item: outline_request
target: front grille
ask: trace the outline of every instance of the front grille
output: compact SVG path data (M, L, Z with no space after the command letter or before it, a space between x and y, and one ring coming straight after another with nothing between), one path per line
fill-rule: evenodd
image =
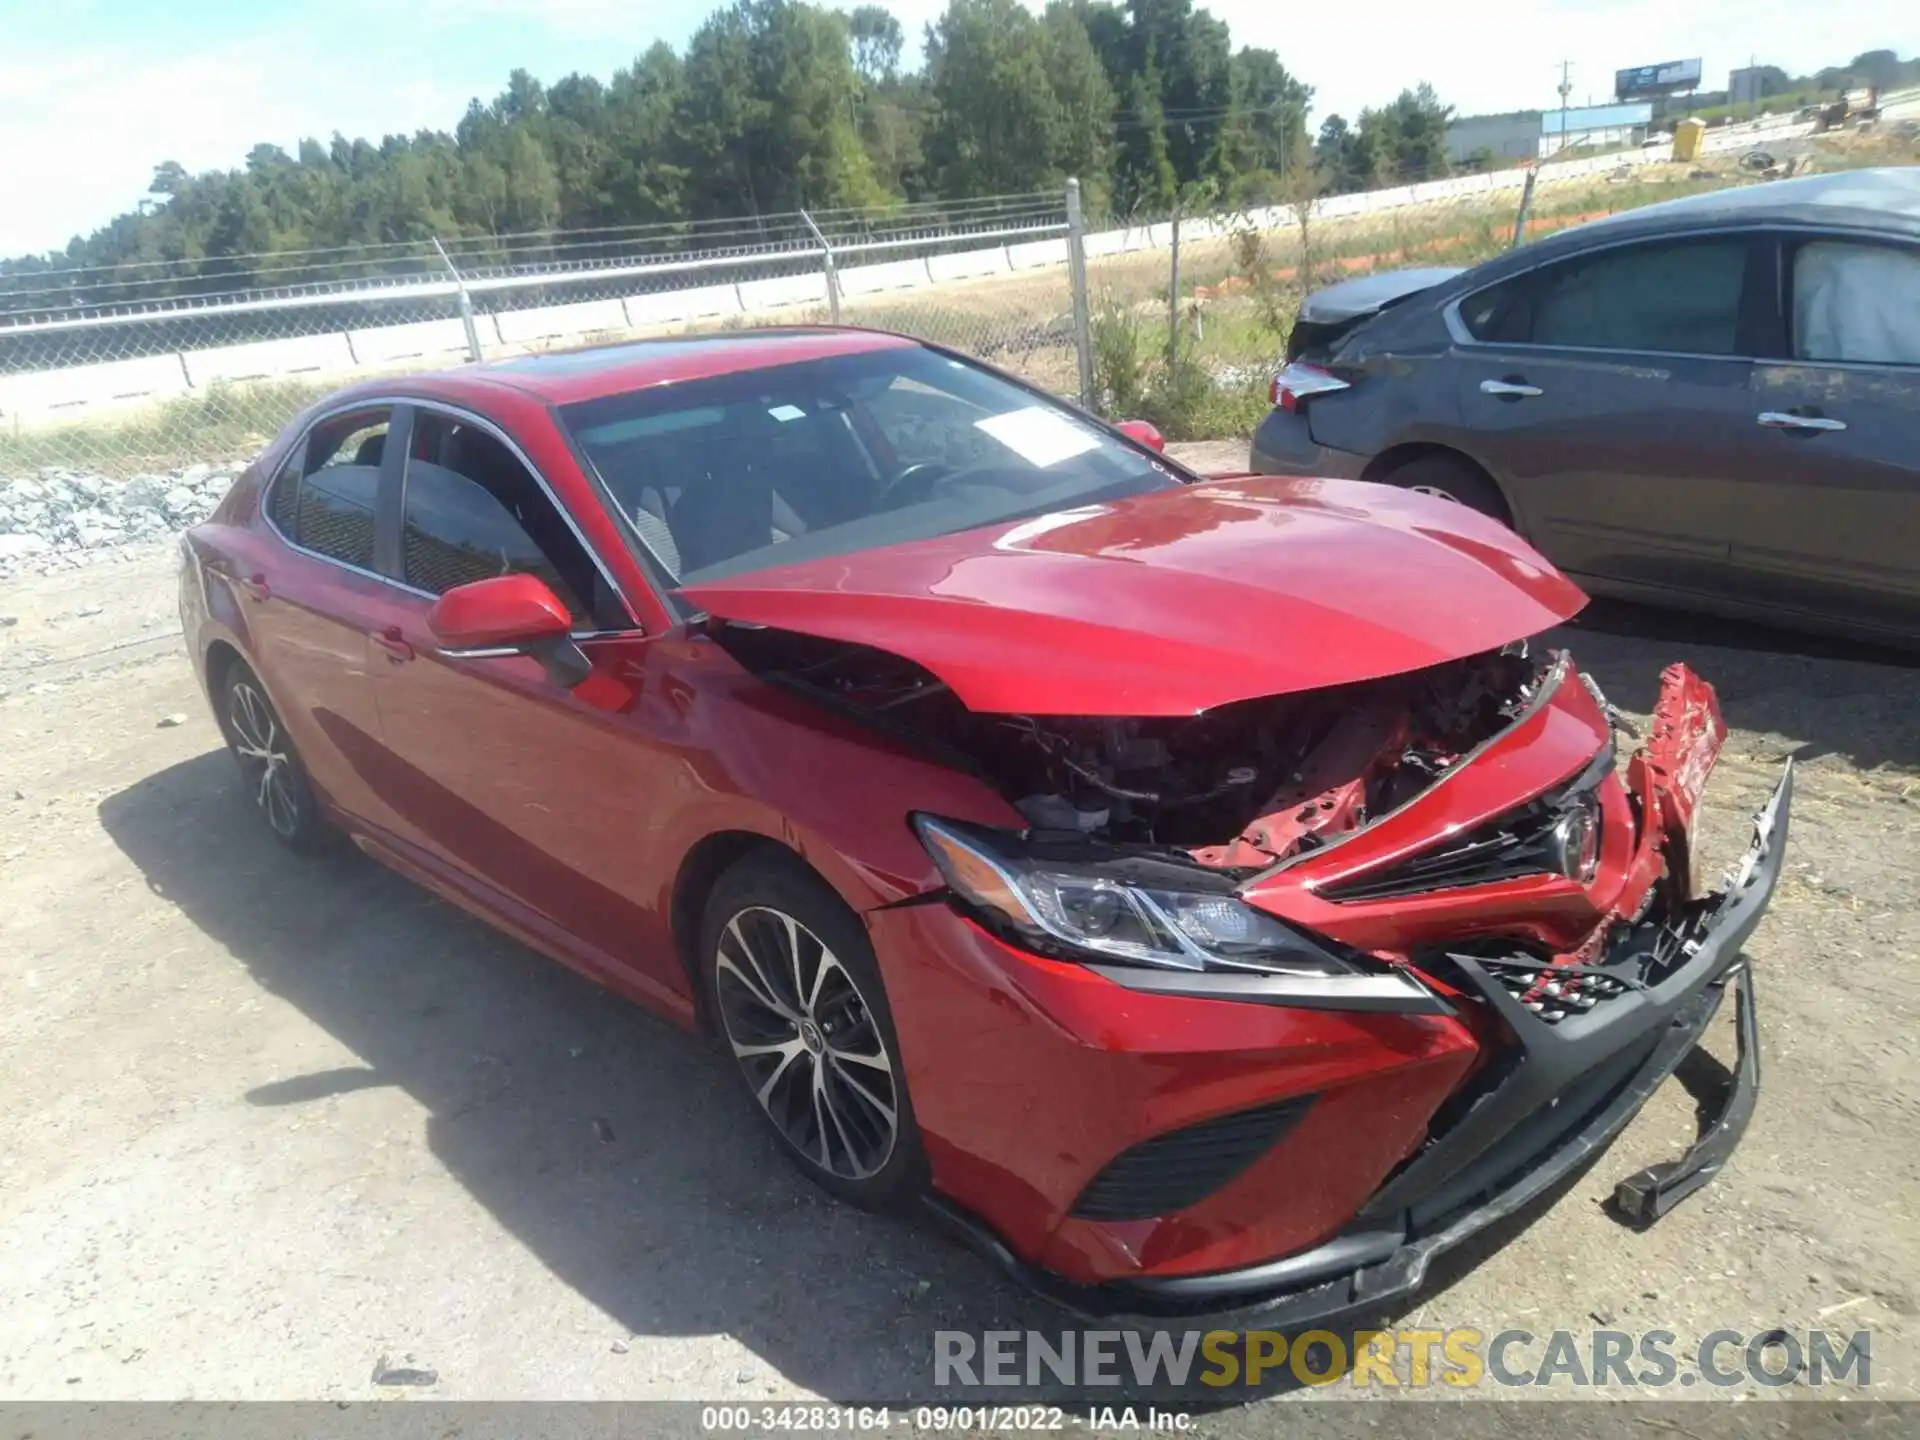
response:
M1617 975L1579 965L1544 966L1530 958L1496 959L1475 957L1509 993L1546 1023L1555 1024L1571 1015L1583 1014L1637 987Z
M1143 1141L1118 1155L1084 1189L1070 1213L1080 1219L1110 1221L1152 1218L1192 1207L1243 1173L1299 1121L1316 1097L1304 1096L1215 1118Z
M1535 875L1561 873L1552 833L1557 815L1545 806L1535 806L1515 816L1471 832L1449 846L1420 854L1389 869L1326 885L1319 892L1329 900L1347 902L1393 898Z
M1551 792L1441 847L1422 852L1396 865L1318 887L1320 896L1338 902L1386 899L1541 875L1570 874L1579 857L1566 855L1555 830L1562 820L1584 811L1593 822L1587 834L1598 854L1601 812L1595 790L1614 769L1614 751L1611 743L1597 751L1580 773Z

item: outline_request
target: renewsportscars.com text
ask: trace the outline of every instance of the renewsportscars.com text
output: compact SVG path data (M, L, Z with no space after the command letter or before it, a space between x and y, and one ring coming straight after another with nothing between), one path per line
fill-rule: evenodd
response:
M1868 1387L1871 1381L1871 1332L1717 1330L1685 1343L1673 1331L1596 1329L1590 1332L1437 1328L1346 1332L1311 1330L1292 1336L1276 1331L937 1331L934 1349L934 1384L941 1386L1252 1386L1281 1384L1472 1388L1484 1386L1682 1388L1804 1384Z

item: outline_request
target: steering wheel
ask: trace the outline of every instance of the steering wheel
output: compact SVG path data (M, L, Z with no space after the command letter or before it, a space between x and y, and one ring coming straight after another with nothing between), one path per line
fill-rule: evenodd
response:
M941 479L956 473L951 465L937 461L923 461L908 465L889 481L884 484L876 497L875 509L890 509L929 498L933 488Z

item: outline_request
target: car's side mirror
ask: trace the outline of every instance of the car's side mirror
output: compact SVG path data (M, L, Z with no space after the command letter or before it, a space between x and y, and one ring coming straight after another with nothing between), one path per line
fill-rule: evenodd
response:
M1116 428L1131 439L1157 452L1164 452L1166 443L1164 437L1157 427L1147 420L1121 420Z
M590 672L592 664L571 637L572 615L547 584L532 574L509 574L469 583L447 590L434 603L427 615L427 626L445 651L455 654L479 651L520 651L541 660L552 683L568 688L578 685Z

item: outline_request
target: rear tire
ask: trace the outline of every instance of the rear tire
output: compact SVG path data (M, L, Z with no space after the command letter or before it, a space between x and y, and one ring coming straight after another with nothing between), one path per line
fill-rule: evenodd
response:
M1419 455L1380 477L1384 483L1454 501L1511 527L1511 514L1498 488L1485 472L1463 457L1441 453Z
M296 851L309 852L319 847L328 835L327 824L292 741L257 675L245 663L236 659L228 666L220 685L218 721L230 750L240 768L248 797L256 806L277 838Z
M828 886L797 860L766 852L748 856L722 875L707 901L700 939L700 971L718 1034L760 1115L790 1159L809 1179L839 1199L875 1212L902 1208L926 1189L927 1163L905 1084L899 1046L881 976L863 925Z

